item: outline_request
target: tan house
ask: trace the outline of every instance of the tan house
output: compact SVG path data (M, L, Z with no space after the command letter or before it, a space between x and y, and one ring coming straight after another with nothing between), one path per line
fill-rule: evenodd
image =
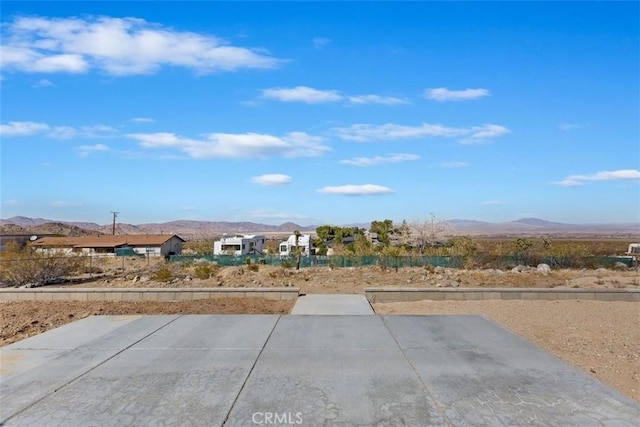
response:
M59 254L84 254L88 255L97 254L134 254L154 257L176 255L181 254L182 244L186 241L177 235L163 234L141 234L139 235L93 235L73 237L43 237L31 242L30 246L42 253Z

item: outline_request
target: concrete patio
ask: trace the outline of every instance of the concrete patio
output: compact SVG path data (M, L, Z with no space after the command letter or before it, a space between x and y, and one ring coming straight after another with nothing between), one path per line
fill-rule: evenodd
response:
M98 316L87 318L1 348L0 423L9 426L41 426L205 425L218 426L277 425L478 426L535 425L587 426L592 425L636 426L640 415L639 404L488 320L478 316L394 316L326 315L210 315Z

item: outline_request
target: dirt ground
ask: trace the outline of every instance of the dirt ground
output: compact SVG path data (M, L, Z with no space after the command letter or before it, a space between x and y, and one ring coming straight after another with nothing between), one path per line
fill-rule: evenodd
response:
M376 314L479 314L495 321L520 336L552 353L567 362L632 398L640 402L640 302L560 301L510 301L489 300L485 301L427 301L373 304Z
M301 293L363 293L367 287L530 287L545 288L640 288L640 270L619 271L606 269L586 270L553 270L545 275L530 267L521 272L505 271L491 269L473 270L441 268L402 268L397 271L375 267L352 267L331 269L327 267L304 268L299 270L263 265L252 265L259 271L252 271L246 266L221 268L212 272L209 278L199 279L195 273L196 267L175 263L165 265L170 272L170 278L165 281L154 280L154 267L123 273L105 271L105 275L78 283L55 285L61 287L200 287L299 287Z
M276 301L257 298L228 298L204 300L173 302L112 302L90 301L25 301L0 303L0 347L79 319L94 315L160 314L288 314L293 306L294 301Z

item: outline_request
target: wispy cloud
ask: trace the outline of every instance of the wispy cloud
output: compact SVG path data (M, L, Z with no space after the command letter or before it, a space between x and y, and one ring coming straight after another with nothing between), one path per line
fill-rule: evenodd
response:
M640 170L628 169L625 170L603 171L588 175L571 175L560 181L554 182L554 184L562 186L579 186L583 185L587 182L594 181L604 181L627 180L640 180Z
M488 200L490 201L486 201L482 202L482 205L487 206L496 206L505 205L506 203L501 201L493 200Z
M445 168L462 168L468 166L468 163L464 162L456 161L452 162L448 162L442 163L441 162L440 167Z
M177 31L171 28L137 18L119 18L90 16L84 19L74 18L20 17L3 25L2 30L3 43L0 56L3 70L36 73L85 73L93 69L117 76L156 73L162 66L184 67L200 73L222 72L248 68L273 68L278 66L282 61L268 55L262 50L233 46L224 40L211 35Z
M340 138L348 141L359 142L388 141L402 139L412 139L426 137L460 138L459 142L463 144L480 143L490 139L510 133L510 130L503 126L491 124L487 124L465 128L459 128L449 127L438 124L431 124L425 123L418 126L408 126L388 123L383 125L363 124L356 124L346 127L334 128L333 130Z
M258 176L253 177L249 180L253 183L264 186L283 186L291 184L292 180L290 176L282 174L266 174Z
M420 159L420 156L411 154L389 154L385 156L365 157L358 157L351 159L345 159L340 161L341 164L356 166L371 166L383 164L398 163L416 160Z
M383 96L372 94L368 95L349 96L347 99L352 104L371 104L394 105L406 104L409 102L404 99L395 97Z
M31 86L34 88L41 88L54 86L54 83L47 79L40 79Z
M458 141L461 145L466 145L483 144L492 139L511 133L511 131L504 126L492 124L485 124L481 126L475 126L468 129L469 131L468 135Z
M75 148L79 151L80 156L85 157L94 152L101 152L108 151L109 147L103 144L97 144L93 145L82 145Z
M21 204L19 200L13 199L9 199L11 200L3 200L2 203L3 206L18 206Z
M0 124L0 136L4 137L27 136L33 135L42 132L49 130L51 128L46 124L41 123L26 121L13 121L6 124Z
M103 138L115 136L120 132L112 126L102 125L95 125L75 127L67 126L52 126L45 123L32 122L28 121L15 121L0 125L0 136L5 137L12 137L29 136L37 134L44 134L45 137L56 139L70 139L79 137L86 138Z
M313 46L317 49L319 49L324 47L328 45L332 40L328 38L324 37L316 37L312 40Z
M441 102L452 101L463 101L477 99L488 96L490 93L488 89L481 88L458 90L450 90L446 88L434 88L425 90L424 96L429 99Z
M143 117L142 117L131 118L131 122L138 123L151 123L155 122L155 120L151 118Z
M322 143L322 138L301 132L292 132L280 137L271 135L254 133L234 134L217 133L206 135L201 139L194 139L181 136L171 133L134 133L125 135L139 142L142 147L152 149L175 149L185 153L192 158L258 158L281 157L318 157L331 149Z
M305 86L297 86L292 88L280 87L270 88L261 90L260 98L265 99L276 100L282 102L297 102L311 104L332 103L343 102L347 104L358 105L370 104L389 105L397 105L409 103L408 101L401 98L374 94L356 95L345 95L337 90L330 90L318 89Z
M341 101L344 98L336 90L320 90L304 86L299 86L291 88L272 88L261 90L261 98L277 100L283 102L300 102L310 104L315 104Z
M317 191L324 194L335 195L356 196L379 195L386 195L396 193L393 189L384 186L372 184L354 185L348 184L350 185L334 186L326 186Z

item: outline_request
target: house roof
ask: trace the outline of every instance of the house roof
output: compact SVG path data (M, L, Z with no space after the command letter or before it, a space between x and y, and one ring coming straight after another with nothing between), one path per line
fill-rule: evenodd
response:
M43 237L30 244L35 247L65 247L88 248L96 248L101 247L105 248L127 246L150 246L161 245L172 238L176 237L184 242L185 240L176 235L166 234L143 234L139 235L93 235L73 237Z

